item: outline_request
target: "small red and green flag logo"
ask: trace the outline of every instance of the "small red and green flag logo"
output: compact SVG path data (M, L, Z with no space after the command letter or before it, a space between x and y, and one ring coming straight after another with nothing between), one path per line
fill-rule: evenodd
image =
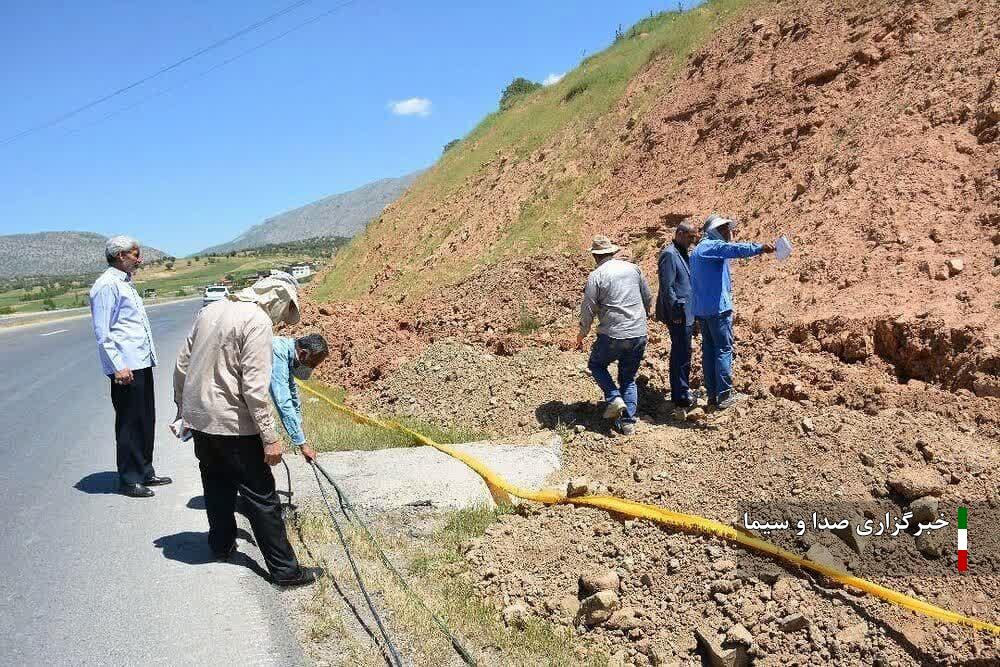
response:
M965 572L968 570L968 551L967 528L967 516L968 512L966 507L958 507L958 519L957 523L958 529L958 536L957 540L958 550L958 571Z

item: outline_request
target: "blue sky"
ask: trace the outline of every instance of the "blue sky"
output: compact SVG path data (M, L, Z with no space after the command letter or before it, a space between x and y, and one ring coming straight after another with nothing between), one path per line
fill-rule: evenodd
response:
M641 0L508 0L504 2L453 2L397 0L361 0L236 61L127 111L122 109L173 86L344 2L340 0L313 0L268 25L61 124L0 147L0 234L70 229L135 235L148 244L181 256L230 239L266 217L382 177L397 176L432 164L447 141L465 134L496 106L501 90L515 75L540 80L574 67L583 56L608 46L619 23L626 27L654 11L676 8L676 3ZM293 0L175 0L169 2L6 0L0 8L0 142L136 80L289 5Z

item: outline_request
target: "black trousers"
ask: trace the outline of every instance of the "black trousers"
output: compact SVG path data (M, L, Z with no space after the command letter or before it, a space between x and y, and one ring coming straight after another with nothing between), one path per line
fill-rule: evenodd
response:
M115 384L112 375L111 388L111 396L116 415L115 426L117 453L117 467L121 482L129 484L139 483L155 475L152 463L154 444L155 418L155 409L153 369L148 368L134 371L132 384L125 385Z
M226 554L235 542L237 531L235 516L237 493L243 498L244 506L256 540L270 574L276 579L288 579L299 575L299 564L288 539L272 472L264 460L263 445L260 435L244 436L222 436L193 431L196 457L199 461L209 525L209 543L215 554Z

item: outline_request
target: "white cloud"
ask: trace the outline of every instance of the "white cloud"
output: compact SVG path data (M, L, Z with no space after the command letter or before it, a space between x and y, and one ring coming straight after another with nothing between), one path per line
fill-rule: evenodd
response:
M417 97L411 98L399 101L393 101L389 103L389 108L393 114L405 116L410 115L425 117L431 114L432 103L429 99Z
M544 86L550 86L555 84L562 80L566 73L556 74L551 72L542 82Z

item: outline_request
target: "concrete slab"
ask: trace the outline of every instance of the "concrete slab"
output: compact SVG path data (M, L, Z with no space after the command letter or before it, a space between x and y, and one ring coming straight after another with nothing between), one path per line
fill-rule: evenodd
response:
M319 462L346 492L360 512L377 514L417 506L448 510L493 504L491 496L483 480L464 464L431 447L420 446L369 451L330 452L320 454ZM561 467L562 453L562 440L557 434L546 434L544 438L533 438L538 444L520 444L481 442L463 444L456 447L477 457L495 471L513 483L526 488L539 489L551 473ZM301 505L304 500L320 497L310 468L300 457L288 457L295 503ZM274 470L279 490L287 487L283 466Z

